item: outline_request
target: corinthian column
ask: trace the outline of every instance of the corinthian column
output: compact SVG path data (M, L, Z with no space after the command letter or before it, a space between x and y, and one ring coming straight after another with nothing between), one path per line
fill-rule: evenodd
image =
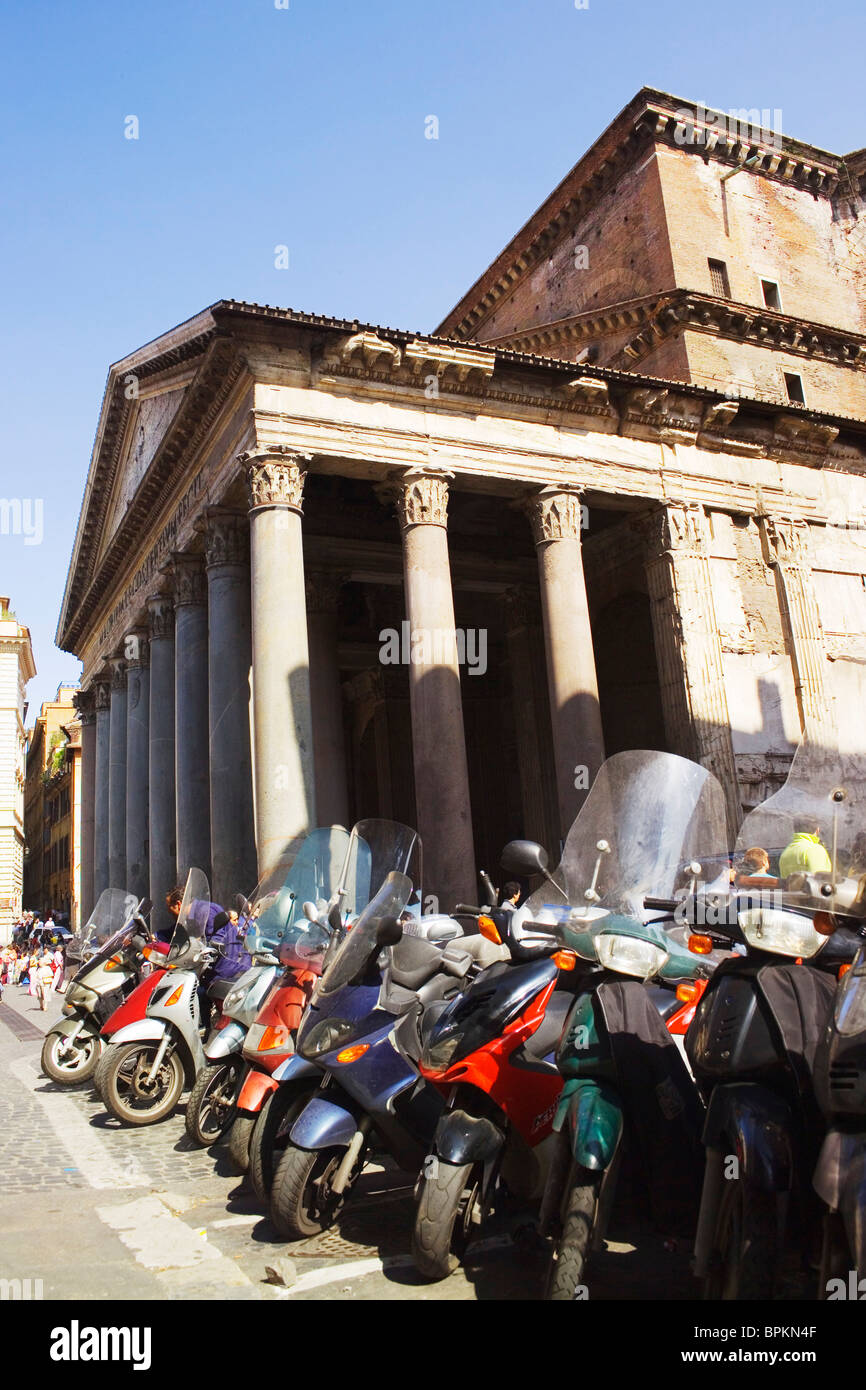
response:
M212 890L215 901L229 903L237 892L250 893L256 884L257 868L253 813L251 744L249 712L250 696L251 632L249 548L249 522L246 515L213 508L207 515L206 552L208 600L209 654L210 802Z
M148 833L149 691L150 681L148 636L145 630L135 630L127 635L125 642L127 665L127 733L126 846L127 888L141 899L149 895Z
M73 697L81 728L82 751L81 756L81 858L80 899L78 905L78 925L85 923L94 903L93 887L94 883L94 837L96 782L96 719L94 690L81 690Z
M109 886L122 889L126 887L126 779L127 757L127 677L125 660L121 657L111 660L110 746L109 753L109 823L108 834Z
M759 519L765 560L774 572L778 597L792 661L795 690L804 734L813 740L835 746L838 737L834 712L826 681L827 655L810 557L810 526L804 518L764 516Z
M471 901L477 892L469 786L456 640L440 644L437 657L435 634L455 634L455 623L447 538L448 474L440 471L415 469L403 473L397 499L403 546L404 589L411 634L410 702L418 827L424 851L424 890L438 896L441 910L449 911L458 900Z
M594 654L583 568L581 541L581 494L568 488L546 487L529 500L528 509L537 550L561 836L564 840L605 755Z
M342 697L337 651L337 607L343 577L329 572L312 571L306 577L306 593L314 751L317 815L322 824L346 824L348 819L348 796L344 739Z
M208 621L204 561L201 555L175 553L172 557L175 610L175 765L177 866L179 879L183 881L191 867L201 868L210 878L209 743L208 726Z
M110 682L101 679L95 686L96 735L95 746L94 837L93 901L92 907L109 884L109 782L110 760Z
M726 693L723 654L714 604L706 516L699 503L663 506L653 517L651 542L646 565L655 645L659 664L660 688L667 741L670 751L700 762L718 778L725 792L730 829L737 830L742 816Z
M315 780L301 518L306 459L279 448L241 454L249 485L250 513L254 740L254 772L258 866L262 874L288 858L300 837L316 824Z
M149 787L149 895L154 905L151 921L155 930L165 930L173 923L163 899L176 882L175 716L175 667L174 608L171 596L159 595L148 599L150 643Z

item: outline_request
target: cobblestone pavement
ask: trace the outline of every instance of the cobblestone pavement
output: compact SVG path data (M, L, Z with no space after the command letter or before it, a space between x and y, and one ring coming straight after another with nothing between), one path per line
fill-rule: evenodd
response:
M203 1150L192 1147L184 1132L183 1105L164 1123L139 1129L123 1127L108 1114L90 1087L62 1088L40 1074L40 1041L18 1039L0 1014L0 1228L3 1234L0 1278L42 1278L45 1298L231 1298L307 1301L328 1299L458 1301L541 1298L544 1273L538 1254L515 1246L510 1233L521 1225L521 1216L492 1220L458 1272L435 1286L420 1281L408 1253L414 1207L407 1176L386 1166L369 1169L362 1176L354 1199L334 1230L292 1246L280 1241L245 1182L232 1174L224 1146ZM637 1247L625 1240L611 1243L595 1264L592 1298L693 1297L686 1254L666 1252L659 1237L641 1236ZM45 1014L26 992L6 987L4 1003L45 1030L59 1014L63 999L54 998ZM266 1267L288 1256L297 1275L286 1288L267 1283Z

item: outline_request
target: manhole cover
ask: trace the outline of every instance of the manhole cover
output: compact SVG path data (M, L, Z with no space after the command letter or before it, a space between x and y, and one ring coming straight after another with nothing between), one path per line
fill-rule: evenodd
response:
M292 1248L291 1253L292 1257L321 1257L362 1258L377 1253L377 1243L363 1244L353 1242L345 1238L337 1230L324 1232Z
M42 1029L29 1020L23 1017L13 1008L9 1004L0 1003L0 1019L20 1041L42 1040L45 1036Z

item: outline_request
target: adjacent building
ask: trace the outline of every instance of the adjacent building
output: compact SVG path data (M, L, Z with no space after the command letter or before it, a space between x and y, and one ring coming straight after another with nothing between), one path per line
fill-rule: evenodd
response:
M79 687L61 685L52 701L44 702L32 729L28 733L24 816L26 841L24 879L25 905L29 908L68 914L71 923L77 924L80 901L81 730L73 700Z
M864 160L831 156L771 131L710 139L713 115L656 92L641 91L432 336L271 307L222 300L115 364L109 373L56 637L82 660L82 892L85 906L109 883L161 898L192 864L209 870L213 894L224 901L284 857L308 826L377 815L419 826L425 849L425 890L446 905L476 897L476 868L496 868L502 842L518 834L540 839L555 853L603 756L628 747L664 748L703 761L724 785L731 823L780 784L802 732L831 740L853 708L866 655L866 409L862 295Z
M10 608L10 598L0 596L0 944L10 940L11 929L22 909L24 838L24 817L26 686L36 673L28 627L21 625Z

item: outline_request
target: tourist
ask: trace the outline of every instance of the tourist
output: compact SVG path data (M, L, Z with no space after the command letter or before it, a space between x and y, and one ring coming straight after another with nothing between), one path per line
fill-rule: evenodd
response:
M779 861L779 872L783 880L800 873L830 873L832 868L829 855L820 841L820 828L815 817L798 817L794 822L794 832L791 840L782 852Z

